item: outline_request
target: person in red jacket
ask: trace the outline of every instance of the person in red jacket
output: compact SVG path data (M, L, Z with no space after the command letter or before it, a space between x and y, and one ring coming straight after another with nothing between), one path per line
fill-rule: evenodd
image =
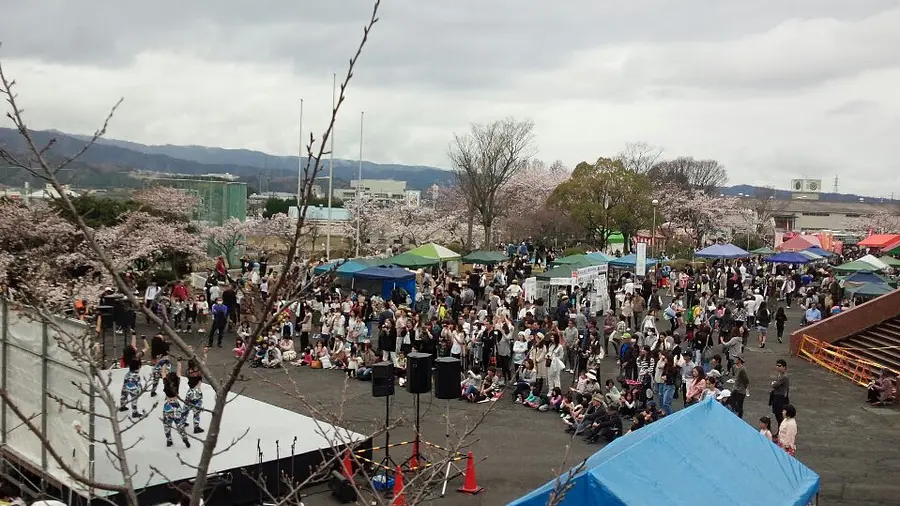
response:
M171 294L171 298L179 301L183 302L189 299L189 294L187 288L182 280L177 280L172 290Z

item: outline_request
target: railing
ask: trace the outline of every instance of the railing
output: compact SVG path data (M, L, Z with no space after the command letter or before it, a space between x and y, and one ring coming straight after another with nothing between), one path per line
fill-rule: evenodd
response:
M879 363L869 360L854 352L852 348L840 347L814 338L803 333L799 344L798 355L834 373L849 379L860 386L867 387L871 381L875 379L882 370L888 370L900 376L900 371ZM872 350L893 348L892 346L882 348L872 348Z

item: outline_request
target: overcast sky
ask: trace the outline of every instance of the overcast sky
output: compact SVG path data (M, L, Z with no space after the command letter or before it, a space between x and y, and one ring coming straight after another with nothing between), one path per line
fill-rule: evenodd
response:
M384 0L379 21L366 48L338 122L335 156L355 159L359 149L359 111L366 111L365 158L372 161L448 166L446 150L453 133L465 131L472 122L487 122L510 115L535 121L540 158L570 163L616 154L627 142L642 141L665 147L665 155L716 158L728 168L731 182L787 187L791 178L820 177L830 191L835 175L840 176L840 191L883 196L900 193L896 148L900 129L900 3L895 0L812 0L700 1L643 0L634 2L503 0ZM20 84L20 99L33 128L53 128L76 133L91 133L118 97L126 99L110 130L110 137L155 144L187 144L256 149L279 154L296 154L300 98L305 100L304 130L323 130L331 104L332 73L344 74L372 5L368 0L273 0L255 3L237 0L126 2L114 0L0 0L0 58Z

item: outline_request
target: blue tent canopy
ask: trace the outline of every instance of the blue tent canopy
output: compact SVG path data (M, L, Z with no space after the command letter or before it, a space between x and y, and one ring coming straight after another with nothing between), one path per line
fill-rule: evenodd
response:
M744 258L752 256L748 251L729 243L730 244L715 244L694 252L694 256L702 258L714 258L727 259Z
M830 257L835 256L835 253L829 251L817 246L813 246L804 250L805 251L813 253L823 257Z
M813 260L808 257L796 252L781 252L765 258L764 261L770 263L802 264L810 263Z
M619 258L617 258L609 262L610 266L621 268L632 268L636 267L637 255L633 253ZM646 264L648 267L657 265L657 260L653 258L646 258Z
M315 274L320 274L333 270L336 264L338 266L335 270L336 274L346 276L350 276L359 271L369 268L369 263L363 259L354 259L346 261L340 260L335 260L318 265L313 270Z
M759 434L757 430L711 398L617 439L589 458L583 471L574 476L571 487L561 504L567 506L611 506L642 505L695 506L699 498L715 498L714 503L738 506L763 504L774 505L806 506L819 490L819 475ZM552 481L513 502L508 506L545 506L555 485ZM715 470L715 479L699 478L709 475L710 470Z
M415 301L416 289L416 274L406 269L394 266L374 266L357 272L352 274L352 277L357 280L368 280L381 282L381 296L386 300L390 300L393 289L398 287L403 288L409 295L411 300Z

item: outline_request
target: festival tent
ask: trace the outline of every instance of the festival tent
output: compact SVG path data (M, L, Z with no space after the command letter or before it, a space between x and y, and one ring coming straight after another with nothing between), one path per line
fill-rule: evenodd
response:
M429 243L408 251L407 253L411 253L426 258L437 259L442 262L446 261L457 260L461 258L459 254L443 246L433 243Z
M793 252L805 250L816 245L812 242L804 238L804 236L797 235L785 242L775 248L777 251Z
M730 244L715 244L694 252L693 256L703 258L731 259L751 257L751 253L739 247L729 243Z
M831 257L836 255L834 253L819 247L814 246L803 250L823 257Z
M896 284L889 279L885 277L868 270L860 270L840 279L845 282L862 284L863 283L870 283L891 285Z
M403 267L415 269L432 266L440 264L441 260L434 258L427 258L410 252L406 252L394 256L387 259L387 263Z
M812 261L817 261L822 260L825 258L823 256L819 255L808 250L805 250L796 252L797 253L804 256L808 258Z
M891 267L900 268L900 259L895 258L887 255L882 256L878 259Z
M381 295L384 300L390 300L393 289L397 287L403 288L409 295L411 300L415 301L416 287L416 275L415 273L401 267L381 265L367 268L352 274L353 280L369 281L381 283Z
M739 506L764 505L807 506L819 491L820 479L816 473L760 434L757 429L739 418L711 397L705 401L672 414L615 440L587 459L583 467L574 468L559 478L572 486L559 504L563 506L601 506L650 505L691 506L698 504L698 498L715 498L712 503ZM557 483L553 480L513 502L507 506L545 506ZM697 479L708 474L713 469L716 479Z
M760 247L762 248L758 248L751 251L749 252L755 255L771 255L776 253L776 251L768 247Z
M596 265L607 263L610 261L603 258L598 258L589 254L574 254L554 260L551 264L554 266L579 264Z
M480 250L468 254L461 258L464 263L488 265L502 262L509 261L509 257L505 253L498 251L488 251Z
M870 264L859 260L848 262L834 267L835 272L841 272L845 273L849 272L866 271L870 271L875 268Z
M900 239L900 235L896 234L873 234L858 242L857 246L862 247L879 249L890 245Z
M850 283L844 287L852 296L866 299L873 298L890 293L896 289L883 283Z
M882 252L886 254L895 255L900 254L900 235L897 238L880 248Z
M765 262L772 263L799 264L805 264L811 262L812 260L806 256L797 252L791 252L781 252L763 259Z
M609 262L609 266L620 268L635 268L637 260L637 255L633 253L619 258L617 258ZM657 263L657 259L651 258L647 258L646 263L647 267L655 266Z
M365 269L380 262L384 261L384 259L373 259L358 258L347 260L335 260L318 265L312 270L317 274L321 274L335 269L336 274L346 276L351 276L352 274ZM336 269L333 268L337 265Z
M579 262L568 264L560 265L541 273L536 274L535 277L539 280L549 280L555 278L568 278L572 277L572 272L582 268L600 265L602 262L586 260L586 261Z
M604 263L608 263L616 258L601 252L592 252L585 254L591 258L600 261Z
M890 267L889 265L883 262L873 255L868 254L856 260L869 264L876 270L882 270L886 269Z

